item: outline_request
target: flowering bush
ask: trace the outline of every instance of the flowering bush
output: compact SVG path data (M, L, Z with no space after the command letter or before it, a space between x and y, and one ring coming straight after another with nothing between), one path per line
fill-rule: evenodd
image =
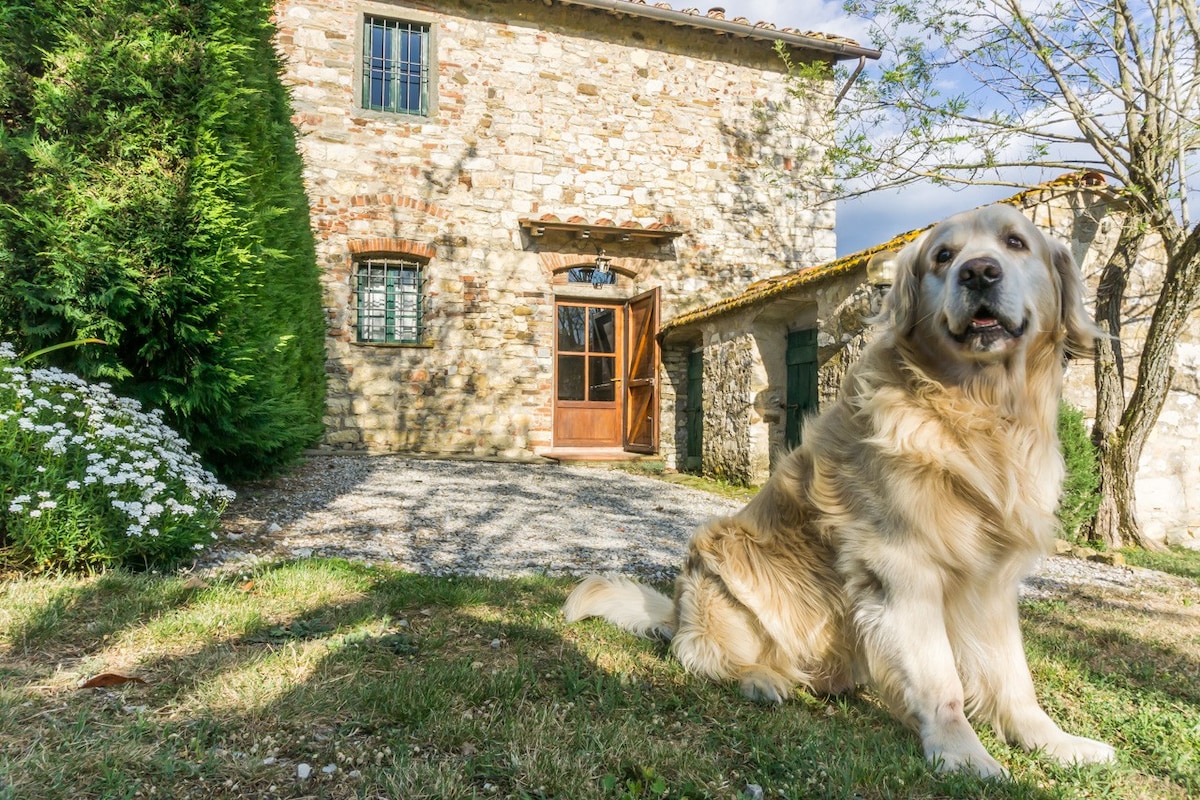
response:
M181 437L164 424L159 411L144 412L136 401L114 395L107 384L92 384L58 369L26 369L17 363L13 347L0 341L0 544L9 560L37 569L77 569L108 565L142 566L175 560L212 542L220 514L233 495L202 467Z

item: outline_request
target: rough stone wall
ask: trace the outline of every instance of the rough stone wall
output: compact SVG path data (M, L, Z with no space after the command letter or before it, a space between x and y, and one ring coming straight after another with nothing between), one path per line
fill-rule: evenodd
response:
M617 264L628 271L624 294L660 285L663 319L738 292L755 279L834 257L833 206L823 202L812 164L795 160L796 130L822 131L826 116L816 106L799 110L787 98L778 60L769 44L528 0L483 3L332 0L277 0L277 41L291 88L323 278L328 337L327 447L525 457L552 443L553 308L552 267L594 259L591 243L530 240L517 223L523 217L670 223L686 232L672 243L618 245ZM360 110L355 95L361 12L432 24L436 46L436 112L427 118ZM370 241L427 255L427 347L356 344L351 291L352 249L370 250Z
M748 483L752 474L751 432L755 423L754 402L754 377L762 368L752 336L733 332L728 339L718 338L710 341L704 350L703 443L703 471L705 475L736 483Z
M873 329L867 321L879 312L883 294L880 290L865 283L860 283L852 288L839 284L825 290L826 300L822 305L832 311L821 318L818 328L818 341L821 365L818 372L819 401L822 408L836 400L847 369L861 356L872 337Z
M688 360L695 347L693 343L684 341L661 349L660 424L660 442L659 453L667 467L673 469L682 469L687 440Z
M1136 488L1138 516L1149 538L1200 548L1200 313L1194 312L1176 348L1172 389L1139 461ZM1057 190L1034 193L1025 198L1024 211L1034 222L1068 244L1081 268L1089 291L1088 308L1094 312L1094 295L1100 272L1117 242L1123 216L1119 205L1109 203L1098 193ZM1134 386L1144 338L1160 288L1164 256L1159 242L1152 238L1145 243L1138 270L1130 276L1122 322L1121 349L1125 362L1125 387L1127 399ZM1095 412L1094 363L1086 358L1068 367L1064 398L1084 412L1089 429Z
M864 329L864 320L878 310L879 292L864 283L865 272L860 269L765 303L700 321L686 333L674 333L678 340L665 349L674 364L701 340L704 353L703 474L737 483L756 485L766 481L776 460L785 452L786 344L787 331L816 326L818 333L818 369L819 401L822 407L834 399L847 365L857 358L871 333ZM686 438L685 420L677 418L674 431L678 442ZM670 374L683 375L677 366Z

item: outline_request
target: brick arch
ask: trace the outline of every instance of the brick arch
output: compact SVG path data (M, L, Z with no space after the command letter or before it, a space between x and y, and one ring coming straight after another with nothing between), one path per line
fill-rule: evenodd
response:
M426 243L398 237L371 237L373 238L351 240L348 244L351 255L356 256L371 254L393 254L404 255L429 260L435 258L436 250L433 245Z
M572 267L583 266L594 264L596 255L578 254L564 254L556 252L544 252L539 254L540 264L547 274L552 277L556 274ZM634 259L612 257L610 263L613 270L628 278L637 278L640 272L639 266Z
M422 198L405 195L395 195L388 193L352 194L348 199L349 206L354 209L368 208L379 206L408 209L442 219L451 219L450 211Z

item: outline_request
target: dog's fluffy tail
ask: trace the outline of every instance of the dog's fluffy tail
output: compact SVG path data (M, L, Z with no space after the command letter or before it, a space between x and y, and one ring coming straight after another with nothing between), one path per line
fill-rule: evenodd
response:
M647 586L622 576L592 576L587 578L572 591L564 604L563 613L569 623L591 617L600 617L629 632L650 638L672 639L675 629L675 607L671 598Z

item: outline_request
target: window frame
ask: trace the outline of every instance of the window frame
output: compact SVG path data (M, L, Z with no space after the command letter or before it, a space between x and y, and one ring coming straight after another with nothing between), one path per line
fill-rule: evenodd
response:
M402 118L431 119L436 117L438 106L438 37L435 17L406 9L402 15L397 15L398 8L374 3L367 3L361 8L356 16L355 50L353 76L354 103L356 108L369 115L392 119ZM424 74L421 90L424 100L424 108L416 111L375 106L369 103L369 81L368 24L372 19L389 24L414 26L424 28L426 49L421 67Z
M427 305L428 260L398 253L361 254L353 258L351 274L351 301L355 343L363 345L404 346L428 346ZM406 291L405 277L410 275L415 277L411 291ZM377 305L364 304L374 296L382 296ZM374 279L380 281L378 285L366 287L365 282ZM412 298L412 305L408 307L405 301ZM411 319L411 324L404 324L403 319Z
M555 367L553 392L555 403L569 405L611 406L619 401L619 388L616 384L621 378L621 348L623 332L622 305L610 302L566 299L555 303L555 336L554 345ZM563 397L564 365L571 359L581 359L582 397ZM583 311L579 332L581 341L564 346L562 322L562 313L569 308ZM604 313L612 313L612 330L606 332L597 322ZM597 371L601 364L607 364L609 379L601 381L595 380L596 376L605 374L602 368ZM601 386L606 387L599 393L612 392L612 396L594 397ZM604 341L605 334L611 335L611 342Z

